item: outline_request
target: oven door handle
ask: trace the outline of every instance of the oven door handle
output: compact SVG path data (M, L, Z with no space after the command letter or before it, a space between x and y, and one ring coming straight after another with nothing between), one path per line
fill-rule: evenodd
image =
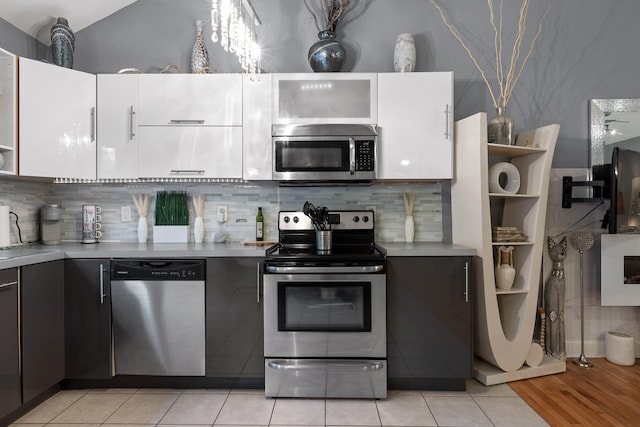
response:
M302 370L315 370L319 368L329 368L334 371L338 370L351 371L357 370L362 371L376 371L384 368L384 361L358 360L342 360L320 361L315 362L311 360L305 360L304 362L283 360L278 359L276 360L269 361L268 366L272 369L297 371Z
M334 266L310 267L306 266L304 267L290 266L276 266L268 265L265 270L270 273L376 273L384 271L384 265L356 266Z

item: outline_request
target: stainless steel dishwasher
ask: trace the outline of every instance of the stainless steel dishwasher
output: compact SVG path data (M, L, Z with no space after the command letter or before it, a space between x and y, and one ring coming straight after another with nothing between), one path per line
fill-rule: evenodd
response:
M116 375L198 376L205 376L205 260L170 260L158 259L136 260L124 259L111 261L112 319L113 323L114 361Z

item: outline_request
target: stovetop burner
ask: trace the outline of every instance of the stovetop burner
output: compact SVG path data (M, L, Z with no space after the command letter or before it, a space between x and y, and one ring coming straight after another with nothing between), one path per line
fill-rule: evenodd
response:
M374 242L374 212L370 210L361 211L333 211L329 212L331 219L330 225L333 235L333 243L330 253L316 250L316 232L310 218L302 212L294 211L280 211L279 216L279 243L266 250L266 260L267 264L290 265L367 265L384 262L386 258L386 251Z

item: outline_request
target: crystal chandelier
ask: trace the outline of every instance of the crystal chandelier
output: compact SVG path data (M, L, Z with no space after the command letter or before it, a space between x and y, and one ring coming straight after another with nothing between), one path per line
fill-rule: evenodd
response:
M211 18L212 26L212 41L221 45L227 51L235 54L238 58L244 72L255 73L260 70L260 47L257 40L256 28L261 22L251 4L251 0L212 0Z

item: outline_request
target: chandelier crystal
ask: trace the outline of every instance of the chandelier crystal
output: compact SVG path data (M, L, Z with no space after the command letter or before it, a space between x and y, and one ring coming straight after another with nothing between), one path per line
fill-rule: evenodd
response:
M261 23L252 5L250 0L212 0L211 17L212 34L211 38L213 42L220 43L224 50L236 54L244 72L251 73L259 72L261 51L257 38L256 29Z

